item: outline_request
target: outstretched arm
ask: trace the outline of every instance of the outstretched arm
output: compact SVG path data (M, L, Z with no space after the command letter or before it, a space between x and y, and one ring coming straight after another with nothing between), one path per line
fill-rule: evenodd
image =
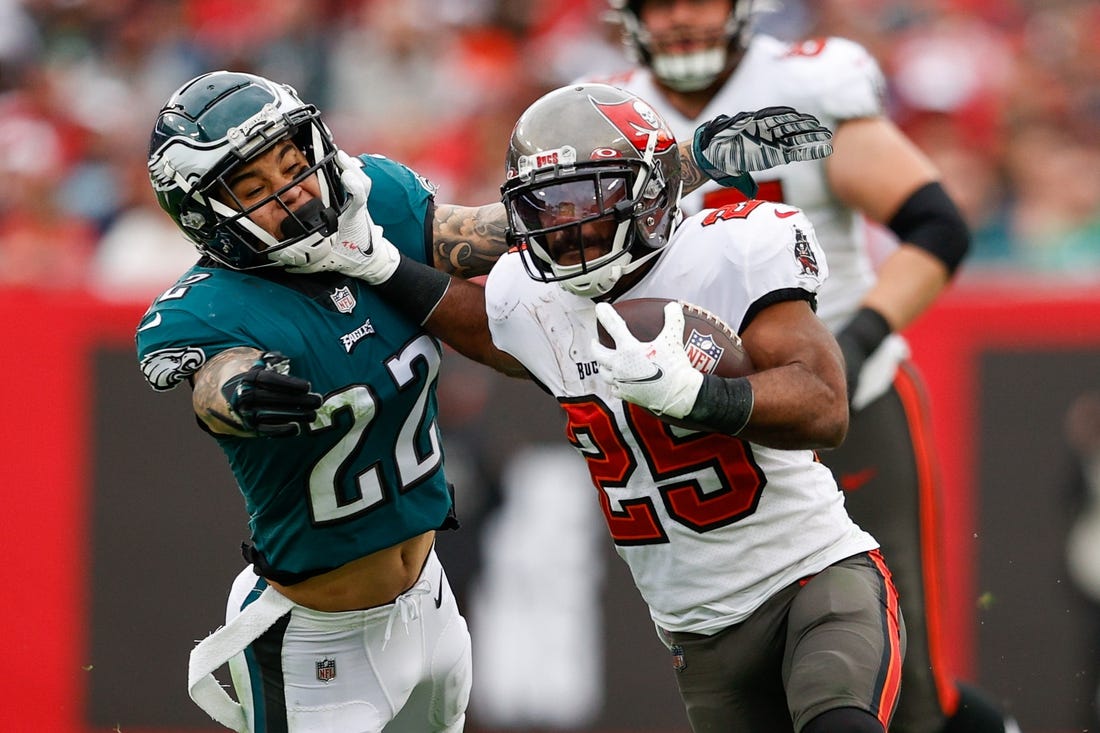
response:
M341 180L353 199L339 220L339 246L331 247L327 255L307 264L288 263L287 271L301 273L332 271L360 279L375 287L378 294L401 307L405 315L464 355L511 376L523 377L527 374L515 359L493 346L485 308L484 287L461 278L485 274L505 250L505 215L502 203L478 207L438 206L433 221L434 267L405 257L386 237L384 231L371 220L366 204L372 183L360 166L341 152ZM224 409L218 395L228 375L220 371L203 388L203 409L212 405ZM255 353L236 358L228 368L242 372L248 359L255 361ZM248 431L252 426L245 421L234 420L229 429ZM272 376L265 371L262 383L266 385Z
M480 284L461 279L397 253L391 244L383 238L377 243L394 250L398 263L394 271L385 277L369 276L364 278L384 298L401 309L408 317L423 326L429 333L443 341L468 358L493 368L509 376L525 378L529 375L516 359L495 347L489 329L484 287Z
M493 203L475 207L441 204L436 207L433 223L433 246L434 264L437 269L460 278L469 278L487 274L494 264L509 248L506 239L507 219L503 203Z
M492 368L508 376L518 378L529 378L529 374L515 358L494 346L489 330L485 306L484 286L451 276L445 293L423 325L426 330L468 358ZM443 274L416 263L411 263L422 270L416 277L429 279Z

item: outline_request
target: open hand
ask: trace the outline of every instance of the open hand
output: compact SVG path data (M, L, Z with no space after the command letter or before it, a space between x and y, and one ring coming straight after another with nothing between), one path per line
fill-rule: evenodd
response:
M814 115L799 112L790 107L774 106L754 111L742 112L734 116L720 115L699 126L695 131L692 152L695 163L708 177L725 186L735 185L746 172L766 170L785 163L820 159L832 154L831 133Z

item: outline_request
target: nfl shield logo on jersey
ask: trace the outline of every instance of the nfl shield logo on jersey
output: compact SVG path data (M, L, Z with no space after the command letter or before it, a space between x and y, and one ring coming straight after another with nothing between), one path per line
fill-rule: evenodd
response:
M318 680L326 683L332 681L336 676L336 663L334 659L325 658L316 662L316 675Z
M330 295L338 311L342 313L348 313L352 312L356 304L356 300L347 286L335 289Z
M712 374L724 352L724 348L718 345L710 335L700 333L693 329L685 346L685 350L691 364L696 370L706 374Z

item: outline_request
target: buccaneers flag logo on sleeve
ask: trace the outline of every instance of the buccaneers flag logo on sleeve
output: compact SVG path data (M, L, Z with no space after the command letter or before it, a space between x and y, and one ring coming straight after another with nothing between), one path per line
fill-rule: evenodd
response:
M819 274L819 269L815 254L806 236L801 229L796 228L795 233L796 239L794 253L796 259L801 268L800 274L809 274L815 276Z

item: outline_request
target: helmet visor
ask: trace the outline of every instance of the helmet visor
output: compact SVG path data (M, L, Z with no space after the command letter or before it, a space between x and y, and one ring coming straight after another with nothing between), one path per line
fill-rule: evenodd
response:
M538 279L559 280L586 274L626 253L624 222L629 222L635 204L635 170L617 167L612 169L554 178L542 183L529 184L507 191L505 197L513 231L526 245L523 251L529 273L538 272Z
M604 174L572 180L556 180L541 186L537 185L526 187L510 198L509 205L517 232L525 234L545 232L593 220L609 215L619 216L620 212L629 212L631 193L631 178L624 172L613 174Z

